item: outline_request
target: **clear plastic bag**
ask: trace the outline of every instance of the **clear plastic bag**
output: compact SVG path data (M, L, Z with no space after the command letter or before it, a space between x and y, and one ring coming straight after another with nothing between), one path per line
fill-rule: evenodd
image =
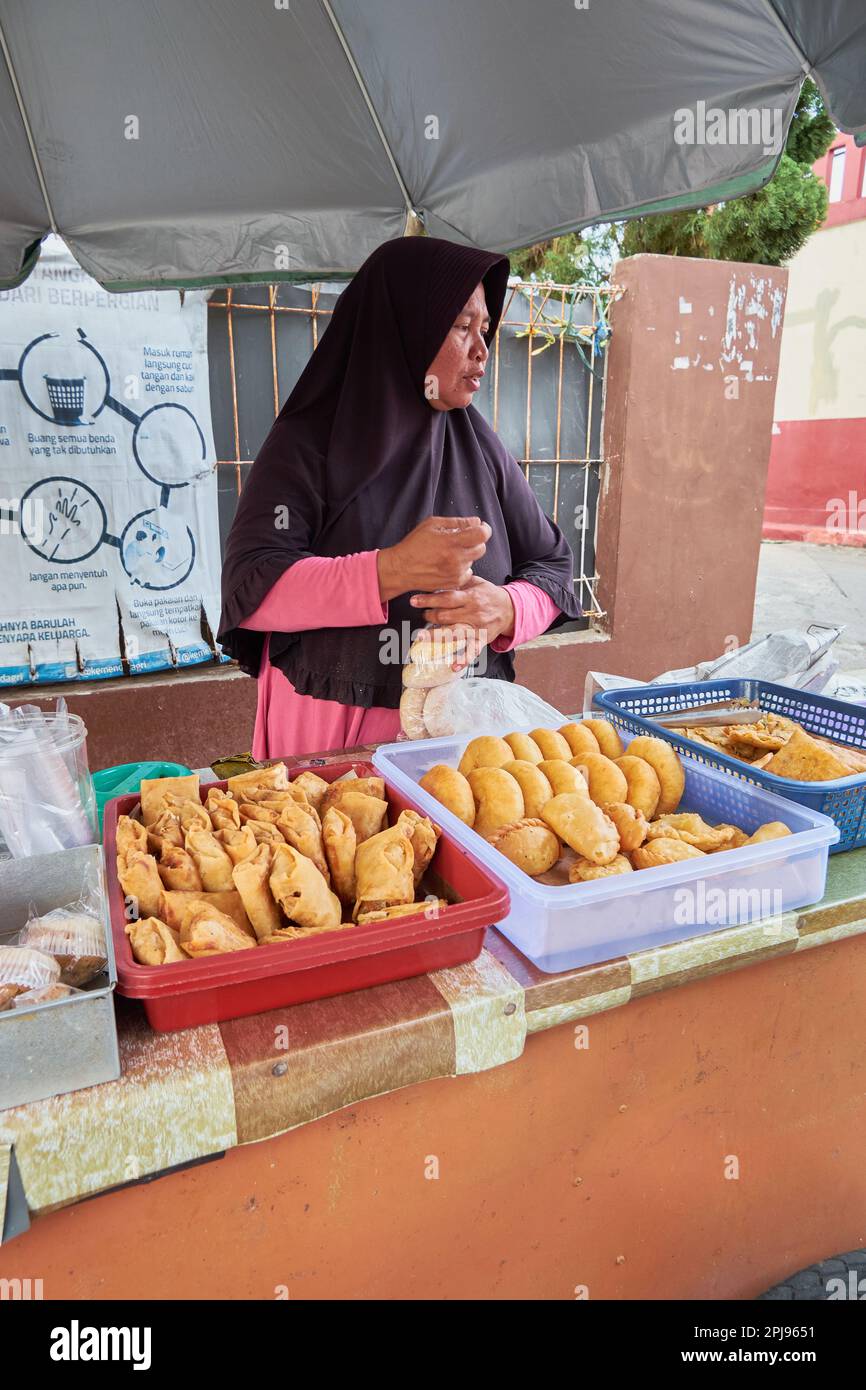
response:
M416 732L413 737L444 737L465 733L502 733L529 727L558 727L566 722L566 716L528 689L516 683L489 678L468 676L428 690L420 714L425 733ZM409 738L404 721L402 738Z
M36 704L12 708L0 703L0 831L12 856L18 858L57 851L97 842L95 797L87 760L86 729L80 717L69 713L61 697L54 712L45 713Z
M65 985L79 987L87 983L104 970L107 963L104 927L98 916L83 904L79 903L67 908L58 908L39 916L32 915L18 937L18 945L30 947L54 958L60 967L60 981Z

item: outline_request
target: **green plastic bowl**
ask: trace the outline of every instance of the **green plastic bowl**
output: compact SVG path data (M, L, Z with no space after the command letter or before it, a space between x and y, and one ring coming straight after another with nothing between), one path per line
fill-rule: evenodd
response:
M94 773L92 777L96 799L100 836L102 832L103 809L106 803L116 797L139 792L142 779L180 776L189 774L191 769L181 764L166 762L149 761L115 766Z

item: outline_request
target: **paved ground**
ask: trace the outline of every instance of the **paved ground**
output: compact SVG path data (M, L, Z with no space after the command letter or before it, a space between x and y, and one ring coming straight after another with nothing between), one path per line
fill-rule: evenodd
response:
M770 630L791 627L805 628L812 622L846 624L846 629L833 648L841 671L856 673L866 681L866 548L807 544L795 542L764 542L761 547L755 608L753 636L759 636Z

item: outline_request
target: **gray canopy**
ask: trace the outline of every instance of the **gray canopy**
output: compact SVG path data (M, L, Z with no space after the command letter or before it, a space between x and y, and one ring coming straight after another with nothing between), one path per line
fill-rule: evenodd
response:
M751 191L772 176L805 74L815 77L840 128L858 135L866 126L866 5L863 0L109 0L0 0L0 286L25 279L48 229L60 232L85 270L110 289L339 276L355 269L376 245L411 228L497 250L513 249L597 221L665 208L696 206Z

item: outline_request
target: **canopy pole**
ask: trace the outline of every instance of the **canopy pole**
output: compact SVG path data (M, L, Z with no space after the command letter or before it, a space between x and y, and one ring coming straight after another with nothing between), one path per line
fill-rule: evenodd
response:
M44 176L22 95L13 66L11 56L1 21L0 23L0 44L23 125L52 231L59 235L59 229L55 219Z
M322 6L331 22L357 83L402 194L409 218L407 222L407 235L409 219L413 218L422 223L423 219L414 204L398 166L364 80L337 19L328 0L321 0Z

